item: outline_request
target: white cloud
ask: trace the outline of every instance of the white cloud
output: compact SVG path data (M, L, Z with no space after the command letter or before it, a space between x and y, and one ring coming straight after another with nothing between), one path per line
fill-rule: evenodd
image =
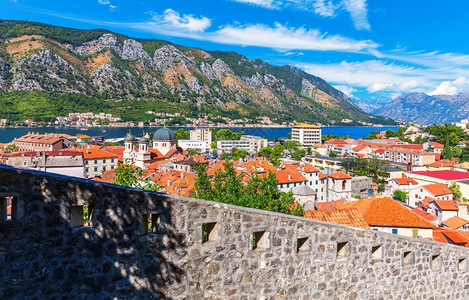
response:
M372 41L368 40L358 41L337 35L333 36L327 36L314 29L307 29L304 27L297 28L285 26L277 22L274 27L272 27L262 24L239 26L228 25L213 33L211 40L227 44L238 44L248 46L255 46L279 49L329 51L360 52L364 52L379 46Z
M154 16L155 19L163 24L169 25L177 29L181 29L186 30L190 32L200 32L204 31L211 26L211 21L207 17L203 17L197 18L192 15L181 15L177 12L171 9L166 9L162 16Z
M339 85L335 85L337 86L332 86L336 89L344 93L345 94L350 97L353 97L353 95L352 93L357 91L358 90L354 88L349 86Z
M464 77L460 77L453 81L444 81L440 83L440 84L436 89L429 93L429 95L456 95L456 94L469 91L469 79L468 79Z
M231 0L233 1L243 3L250 4L267 8L276 8L276 5L274 4L274 0Z
M350 15L356 29L361 30L370 30L370 25L368 21L368 12L366 2L368 0L230 0L232 1L260 6L265 8L274 9L293 9L311 12L323 17L335 17L342 11L347 11Z
M375 83L373 84L367 88L367 91L371 93L373 93L381 91L389 91L393 89L394 85L393 83Z
M339 7L336 5L331 1L321 0L317 0L313 5L314 9L314 12L319 15L325 17L330 17L334 15L336 10Z
M356 28L356 29L360 30L362 29L366 30L370 30L371 27L368 21L368 20L367 16L368 12L366 4L366 0L344 0L342 4L346 7L345 8L350 14Z
M114 5L113 6L109 0L97 0L97 2L101 5L106 5L112 10L113 10L117 7Z

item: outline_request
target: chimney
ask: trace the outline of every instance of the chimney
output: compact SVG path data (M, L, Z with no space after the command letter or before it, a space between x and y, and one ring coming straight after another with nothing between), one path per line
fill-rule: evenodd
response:
M291 180L291 175L292 174L288 173L288 180Z
M181 179L184 178L184 172L181 172Z
M169 178L167 181L167 186L169 186L171 181L170 180Z
M406 178L405 173L402 173L401 176L402 178Z

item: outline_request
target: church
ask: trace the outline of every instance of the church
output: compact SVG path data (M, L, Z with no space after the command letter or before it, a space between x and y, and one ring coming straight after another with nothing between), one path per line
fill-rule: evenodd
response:
M174 133L171 129L165 128L160 128L154 133L152 141L148 133L142 137L138 138L130 134L127 135L124 140L125 149L123 153L123 161L127 164L133 164L141 169L145 169L152 163L160 160L171 159L175 159L175 156L180 155L187 155L181 148L177 147L177 141ZM138 150L136 147L138 144Z

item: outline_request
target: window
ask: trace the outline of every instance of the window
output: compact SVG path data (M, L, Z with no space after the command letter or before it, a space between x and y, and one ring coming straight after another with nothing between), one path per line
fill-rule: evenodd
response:
M316 180L316 186L318 184L318 180Z
M87 168L85 168L85 173L88 173L89 171L89 169Z
M94 164L97 164L97 160L94 160Z
M114 166L111 166L111 169L114 169Z
M440 268L441 266L441 255L433 255L431 258L431 268L435 270Z
M297 248L296 250L297 254L305 253L309 252L309 248L308 237L303 237L305 238L298 238L297 241Z
M103 159L103 163L106 163L106 159Z
M392 230L392 234L397 234L398 233L398 229L394 228Z
M22 164L25 166L27 166L27 162L26 161Z
M260 231L258 232L254 232L252 235L252 244L253 250L260 248L265 248L263 249L270 248L269 233L269 232L264 231Z
M342 242L337 244L337 250L336 255L338 259L346 259L350 254L351 250L351 246L349 242Z
M202 224L202 243L204 243L218 240L218 237L219 225L215 222L211 223L206 223Z
M296 183L294 183L294 187L296 187Z
M98 168L96 167L94 167L94 172L97 172L98 170Z
M380 245L376 246L373 246L371 250L371 256L372 264L378 264L382 262L383 256L383 247Z
M141 231L143 235L150 233L156 233L159 228L160 222L160 214L144 214L142 217L142 226Z
M463 258L462 258L458 260L458 271L461 272L467 272L467 259Z
M345 190L346 186L346 180L343 180L342 185L342 190Z
M280 184L280 188L283 188L283 184Z
M114 163L114 159L111 159L111 163Z
M418 237L418 231L419 233L418 229L412 229L412 237Z
M91 222L92 214L92 206L88 205L75 205L77 206L72 206L71 213L71 225L73 228L78 227L88 226Z
M15 197L0 197L0 221L6 221L13 220L17 219L17 198ZM8 207L10 207L10 214L8 214Z
M102 170L105 171L106 171L106 167L103 167Z
M404 266L408 266L414 264L415 260L415 256L413 252L411 251L407 251L403 253L402 261L402 265Z
M89 163L88 159L87 161L86 159L85 164L88 165Z

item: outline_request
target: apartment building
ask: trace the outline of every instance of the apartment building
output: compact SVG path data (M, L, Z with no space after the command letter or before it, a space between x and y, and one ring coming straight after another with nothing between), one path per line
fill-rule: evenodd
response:
M297 125L292 128L292 140L297 141L302 145L305 146L312 146L317 143L321 143L321 129L319 126L307 124L300 124L302 125Z

